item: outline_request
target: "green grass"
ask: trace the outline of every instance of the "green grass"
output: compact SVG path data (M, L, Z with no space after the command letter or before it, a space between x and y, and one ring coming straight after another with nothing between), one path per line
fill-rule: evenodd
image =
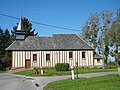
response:
M73 80L69 79L65 80L62 80L50 83L46 86L45 86L43 90L120 90L120 76L116 75L109 75L107 76L94 77L90 78L81 78Z
M89 73L102 72L108 72L117 71L117 69L116 68L108 69L92 68L79 68L78 71L79 74ZM44 75L42 76L50 76L63 75L70 75L71 73L71 71L57 71L53 68L47 68L45 69L44 70ZM41 76L41 74L36 75L35 73L35 69L31 70L27 70L19 72L13 73L16 74L29 76ZM38 69L39 71L40 73L40 69Z
M6 71L0 70L0 73L5 73L9 71L4 70Z

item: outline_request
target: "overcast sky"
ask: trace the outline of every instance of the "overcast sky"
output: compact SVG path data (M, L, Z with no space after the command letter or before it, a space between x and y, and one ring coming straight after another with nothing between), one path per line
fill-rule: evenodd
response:
M36 33L37 31L39 34L39 36L52 36L52 34L65 33L80 33L82 27L85 23L90 14L91 13L100 12L104 10L107 10L116 11L116 9L120 8L120 0L0 0L0 13L16 17L20 17L21 15L21 7L22 9L22 17L25 17L32 21L48 24L58 26L69 28L76 29L80 30L80 31L70 30L59 29L45 26L33 23L33 29L36 29ZM17 25L16 24L19 20L6 17L0 15L0 27L4 29L7 28L10 30L12 30L13 26Z

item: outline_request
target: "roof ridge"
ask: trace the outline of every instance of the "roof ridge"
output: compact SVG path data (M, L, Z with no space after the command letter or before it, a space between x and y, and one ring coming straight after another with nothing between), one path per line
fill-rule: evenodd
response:
M76 34L81 40L93 49L95 49L90 45L78 34Z
M16 39L14 42L5 49L6 50L12 46L16 41Z
M58 35L77 35L75 34L70 34L64 33L66 34L54 34L51 36Z

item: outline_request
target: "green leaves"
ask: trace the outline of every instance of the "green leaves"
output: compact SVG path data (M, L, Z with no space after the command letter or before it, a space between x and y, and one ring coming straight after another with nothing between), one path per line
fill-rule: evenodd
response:
M99 14L97 13L93 14L92 13L86 22L85 26L82 28L82 34L86 36L84 36L85 38L84 39L89 43L95 48L96 48L97 44L96 46L97 42L98 37L97 39L97 37L99 29L98 30L99 26Z
M0 28L0 55L4 55L5 53L5 48L6 48L12 43L11 38L11 36L8 29L3 30L3 29Z
M111 52L111 49L109 48L114 47L116 48L111 48L115 51L115 50L113 49L117 49L117 46L120 46L120 7L116 12L112 12L107 10L105 11L91 14L82 29L82 35L85 35L83 36L86 41L95 48L95 51L97 51L103 55L103 57L104 55L107 63L107 61L108 55L113 53L109 53ZM113 52L115 53L117 52L115 52ZM112 56L114 56L113 54Z

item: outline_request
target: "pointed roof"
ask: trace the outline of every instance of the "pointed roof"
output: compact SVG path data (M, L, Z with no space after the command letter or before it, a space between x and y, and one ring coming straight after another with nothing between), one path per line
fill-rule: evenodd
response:
M17 31L24 31L24 26L22 21L22 17L20 17L20 20L18 24Z

